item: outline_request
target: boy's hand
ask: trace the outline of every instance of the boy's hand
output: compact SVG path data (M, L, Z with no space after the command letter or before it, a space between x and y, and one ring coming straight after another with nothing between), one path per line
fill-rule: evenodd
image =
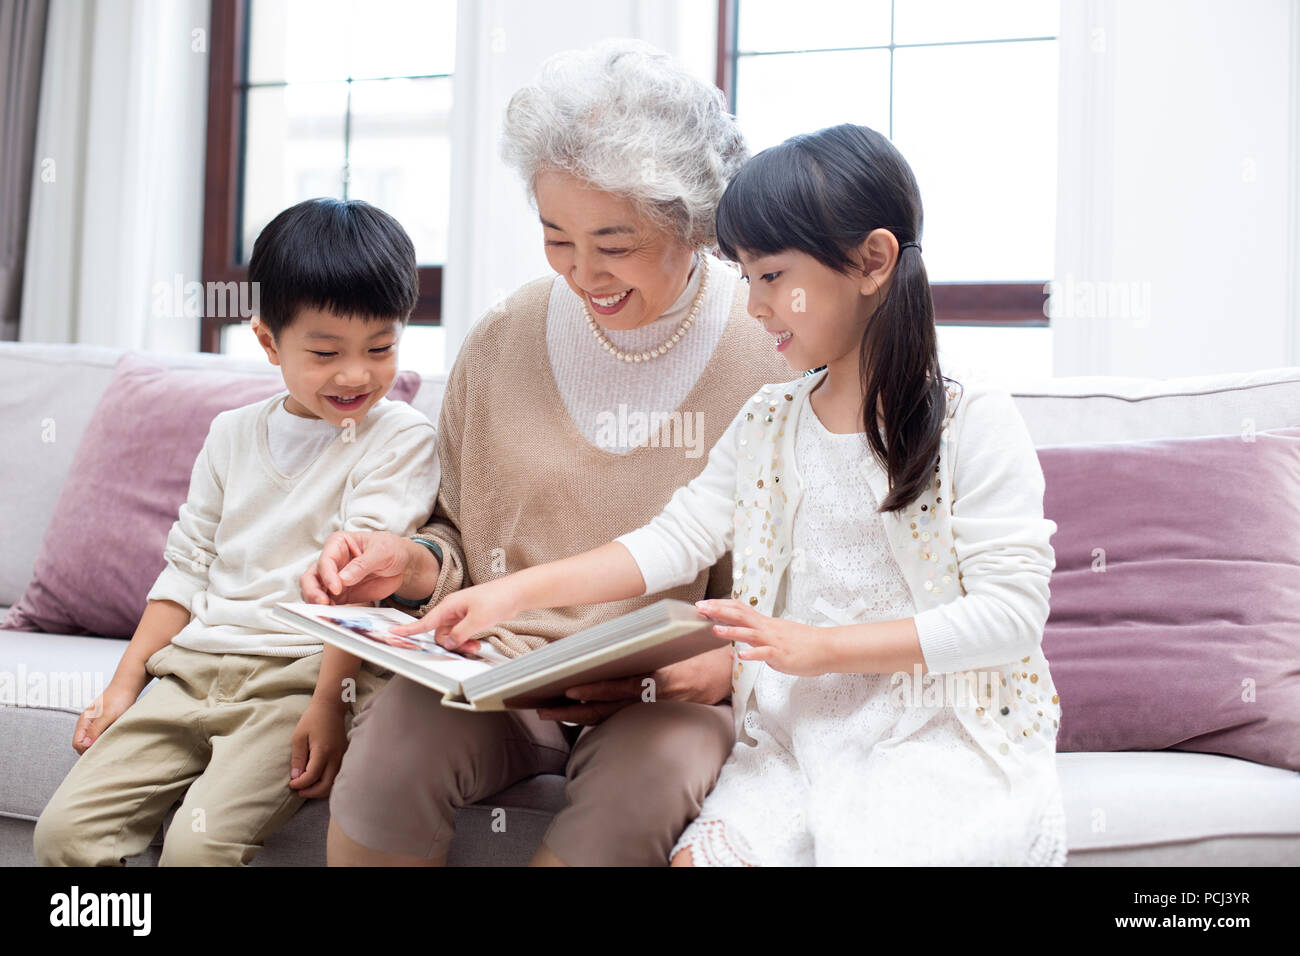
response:
M831 672L833 663L831 641L824 628L763 615L741 601L733 599L717 599L697 602L695 607L704 616L716 622L714 632L719 638L752 645L746 650L737 649L737 657L744 661L762 661L780 672L796 676L818 676Z
M390 628L390 633L404 637L436 630L434 640L447 649L476 653L480 650L480 642L472 639L472 635L485 631L498 622L514 619L520 612L521 604L517 584L508 577L463 589L447 595L433 609L417 620Z
M347 744L343 711L313 700L300 720L293 734L291 748L291 765L289 786L305 798L327 797L340 767Z
M81 714L74 729L73 746L78 754L84 753L135 701L139 694L139 688L134 690L122 684L110 682L103 692Z

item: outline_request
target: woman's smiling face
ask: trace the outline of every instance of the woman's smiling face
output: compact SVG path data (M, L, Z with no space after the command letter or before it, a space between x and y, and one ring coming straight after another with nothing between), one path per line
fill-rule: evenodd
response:
M626 330L654 322L675 303L686 287L693 249L641 215L630 200L596 188L566 172L546 171L536 177L534 189L549 264L585 302L599 324L611 330Z

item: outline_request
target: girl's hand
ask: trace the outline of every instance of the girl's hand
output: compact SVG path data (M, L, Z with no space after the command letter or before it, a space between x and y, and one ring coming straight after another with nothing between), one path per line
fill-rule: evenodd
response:
M463 589L447 595L431 610L418 620L391 628L390 633L400 636L406 636L435 631L434 640L447 649L475 653L480 649L480 642L472 639L472 635L488 630L494 624L517 617L522 610L518 586L508 577Z
M720 638L753 645L749 650L737 648L737 656L744 661L761 661L781 672L797 676L818 676L830 672L832 658L825 629L760 614L751 607L735 599L697 601L697 610L706 617L720 623L714 626L714 633Z
M344 711L312 700L298 723L291 739L291 766L289 787L297 791L299 796L306 798L327 797L340 767L347 741L344 725Z

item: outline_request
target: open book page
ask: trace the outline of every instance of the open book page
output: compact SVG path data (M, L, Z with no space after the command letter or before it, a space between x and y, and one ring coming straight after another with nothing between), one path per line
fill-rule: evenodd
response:
M278 607L341 638L338 644L359 656L392 666L394 658L459 681L510 660L484 641L477 654L449 650L436 643L432 633L401 636L390 633L391 627L417 619L395 608L366 605L327 605L284 602ZM383 652L379 655L366 654L366 644ZM324 641L329 639L326 632L312 628Z
M483 641L473 654L449 651L436 643L431 632L403 637L390 633L393 626L417 620L399 609L364 604L332 605L281 603L271 613L295 628L442 693L444 705L472 710L530 709L569 701L563 696L567 688L611 678L649 674L666 665L721 646L709 620L684 601L666 599L589 628L510 660Z

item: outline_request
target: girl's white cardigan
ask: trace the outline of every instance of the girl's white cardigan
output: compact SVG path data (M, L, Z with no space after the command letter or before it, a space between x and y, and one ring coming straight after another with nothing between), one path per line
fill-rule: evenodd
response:
M1049 609L1049 579L1056 560L1049 540L1057 525L1043 516L1044 477L1024 421L1006 390L968 384L948 386L948 406L934 478L925 492L901 511L881 515L912 595L917 629L927 673L942 676L943 699L1014 786L1045 786L1056 792L1055 741L1060 715L1059 701L1040 644ZM787 591L785 571L803 557L790 551L790 532L802 492L794 454L795 425L810 392L827 373L823 371L787 383L763 386L745 405L714 448L702 473L675 493L661 514L645 526L618 538L636 558L651 594L691 580L731 548L734 568L733 596L768 616L781 616ZM760 663L741 661L733 655L732 700L737 739L749 739L743 732ZM938 703L913 675L894 675L894 692L920 705ZM887 495L887 478L880 467L871 467L868 480L879 502Z

